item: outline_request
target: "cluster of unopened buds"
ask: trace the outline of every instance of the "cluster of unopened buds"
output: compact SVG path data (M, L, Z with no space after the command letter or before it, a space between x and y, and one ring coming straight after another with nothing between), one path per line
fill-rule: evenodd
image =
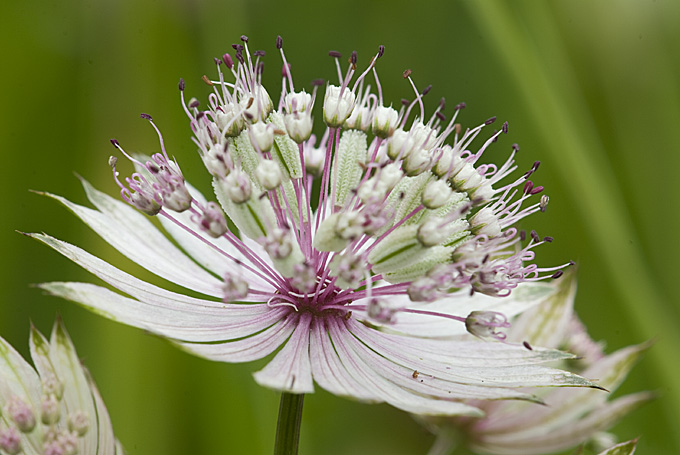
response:
M34 409L18 396L13 396L4 407L2 411L7 427L0 430L0 453L11 455L25 453L20 433L28 434L35 432L41 433L42 447L41 455L75 455L79 453L78 447L79 441L87 432L89 428L89 419L87 413L80 410L75 410L71 412L63 419L62 401L64 392L64 386L56 377L52 376L42 382L42 396L38 416Z
M114 139L112 144L137 165L135 174L121 182L114 157L110 160L124 200L148 215L159 215L204 243L207 236L217 240L210 245L225 263L223 301L263 301L299 312L350 317L353 310L361 312L377 323L390 323L399 312L428 312L402 306L396 308L389 302L390 296L407 295L411 302L430 302L454 293L480 292L492 296L506 296L520 283L560 276L565 265L543 269L534 264L534 248L553 239L519 231L514 225L526 216L546 209L548 198L530 179L539 163L518 178L506 180L516 169L514 157L520 147L513 145L503 165L479 164L484 150L509 130L506 122L472 152L472 143L496 118L464 130L456 120L465 103L456 104L448 121L443 98L430 117L426 117L423 99L430 89L418 90L408 70L403 74L414 90L414 100L404 100L398 110L385 104L375 65L385 51L382 45L358 77L357 54L352 52L347 70L342 71L339 52L331 52L337 67L339 84L326 84L323 105L324 132L318 138L314 133L313 110L322 81L314 81L311 93L295 89L290 66L285 57L280 36L275 43L283 61L281 94L277 108L261 83L264 51L249 52L247 38L242 36L242 44L234 45L235 54L216 59L217 80L203 80L214 89L204 107L195 99L186 100L184 80L179 85L183 105L192 127L194 143L211 177L219 203L206 201L186 183L177 163L167 154L160 132L161 152L147 158L131 156ZM464 322L471 333L503 339L496 329L506 327L501 314L477 314L464 318L432 313ZM157 129L150 115L141 115ZM372 91L369 80L374 78L376 90ZM220 249L218 239L230 248Z

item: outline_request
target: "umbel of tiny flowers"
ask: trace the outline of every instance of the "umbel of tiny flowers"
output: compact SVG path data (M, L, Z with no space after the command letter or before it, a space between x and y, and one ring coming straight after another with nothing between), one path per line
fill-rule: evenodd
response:
M250 52L245 35L232 53L215 60L217 79L203 79L213 90L205 106L193 98L186 100L184 80L178 86L197 150L211 178L216 202L208 199L186 181L176 161L168 154L159 130L149 115L142 115L158 133L161 151L149 157L128 154L116 139L111 143L137 167L131 176L121 180L113 157L110 162L123 202L110 197L83 182L94 210L51 194L124 255L160 277L204 296L195 297L173 292L134 277L75 246L40 233L32 235L96 275L120 292L87 283L43 283L49 293L67 298L112 319L167 337L186 351L215 361L248 362L277 352L269 364L254 375L258 384L301 396L314 390L313 382L336 394L371 402L386 402L411 413L481 415L479 407L463 399L537 399L519 388L530 386L595 386L580 376L546 367L542 363L572 357L559 351L477 340L456 341L449 338L466 331L502 340L499 322L521 310L516 302L501 300L520 284L558 277L566 265L544 268L533 263L535 248L553 240L518 231L516 222L547 207L548 197L529 179L538 168L538 161L525 173L513 178L516 144L503 164L479 164L484 151L509 130L506 122L473 150L473 141L495 121L495 117L465 130L456 120L465 103L456 105L448 121L443 98L432 116L426 117L423 100L430 87L419 92L408 71L403 76L413 88L415 98L396 109L386 105L375 66L384 53L383 45L359 73L356 52L350 55L348 68L343 72L339 53L331 51L338 73L338 84L327 83L323 100L324 134L314 135L314 108L322 81L314 81L310 93L296 88L279 36L275 44L283 62L281 95L276 105L261 83L265 51ZM165 233L150 222L149 215L158 219Z
M421 419L439 435L429 455L449 454L462 441L473 453L500 455L540 455L560 452L590 441L594 447L607 447L615 443L615 437L605 431L626 414L652 398L651 393L641 392L612 399L608 395L584 389L550 389L539 393L545 406L526 403L490 402L477 404L486 412L483 418L458 417L449 418ZM627 347L608 355L603 354L602 346L591 339L574 313L573 306L576 288L575 273L569 273L561 281L554 283L557 292L548 295L542 302L518 316L507 334L508 341L521 342L530 350L534 344L564 349L579 355L578 360L571 360L560 366L588 377L599 378L597 383L613 393L622 382L639 357L650 345L646 344ZM607 453L633 453L636 441L630 441Z
M33 326L30 335L30 350L35 369L23 359L9 343L0 337L0 455L117 455L124 454L124 450L114 436L109 416L103 401L87 370L81 365L73 344L61 320L56 321L49 341Z

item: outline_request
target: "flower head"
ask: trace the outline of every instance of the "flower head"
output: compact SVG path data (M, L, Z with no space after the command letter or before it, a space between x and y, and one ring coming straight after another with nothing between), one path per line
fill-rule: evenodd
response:
M450 418L428 421L434 424L442 442L452 430L460 432L471 450L480 454L511 455L535 455L561 452L588 441L599 447L611 447L613 437L604 432L626 414L652 398L651 394L643 392L612 399L606 394L584 389L549 389L540 394L545 406L526 403L504 403L498 402L478 403L486 414L483 418ZM637 360L649 345L630 346L608 355L604 354L601 344L592 340L574 313L573 304L576 287L575 274L571 273L559 282L558 290L539 304L518 316L507 334L509 340L523 343L528 350L537 345L566 349L579 355L579 360L572 360L561 366L588 377L598 378L597 383L612 393L620 385ZM635 441L620 445L621 453L633 453Z
M123 449L114 437L108 413L101 397L88 373L81 365L74 347L61 321L56 321L49 341L33 327L30 336L30 347L35 369L26 362L4 339L0 338L0 453L6 454L43 455L73 455L80 454L105 455L124 454Z
M534 233L528 239L513 226L522 218L545 208L529 178L538 164L521 177L505 182L514 169L515 146L503 166L478 163L485 149L507 131L506 123L473 152L470 145L495 119L465 131L455 121L464 104L457 105L451 119L446 121L443 101L428 120L422 100L429 90L418 91L409 74L404 75L414 89L414 99L398 111L385 107L375 65L385 50L382 46L359 75L356 52L351 55L349 68L343 73L337 51L333 53L340 81L326 86L322 116L327 128L320 138L312 134L312 113L321 81L314 81L311 93L296 89L279 37L276 44L283 61L283 89L276 110L261 83L263 50L250 53L246 36L235 48L235 54L216 59L217 79L205 81L214 88L206 106L184 97L185 83L180 81L180 94L197 149L211 177L217 205L188 184L160 138L160 151L149 159L130 155L114 140L113 145L137 166L133 176L121 181L111 161L124 203L83 184L95 211L53 195L123 254L155 274L206 297L191 297L144 282L69 244L45 235L34 235L126 295L85 283L50 283L42 286L51 293L74 300L111 318L165 336L192 353L217 361L244 362L278 353L254 378L262 385L302 394L313 391L313 381L334 393L371 401L385 401L410 412L479 414L478 408L459 402L464 398L534 398L516 388L529 385L594 385L585 379L536 364L568 356L553 350L529 350L510 344L450 340L464 331L472 310L501 311L510 317L517 309L500 299L522 283L549 279L564 266L543 269L532 263L535 248L547 241ZM146 217L154 215L181 250ZM374 93L367 81L372 74L378 89ZM472 331L484 325L478 317Z

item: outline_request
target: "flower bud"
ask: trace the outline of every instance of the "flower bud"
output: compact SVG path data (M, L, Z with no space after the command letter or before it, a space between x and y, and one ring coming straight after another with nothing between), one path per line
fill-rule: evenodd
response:
M377 106L373 114L372 132L377 136L384 139L392 135L395 130L399 116L396 110L390 107Z
M255 123L259 121L265 121L273 109L272 101L268 93L264 87L260 85L256 85L252 92L245 94L241 99L239 104L246 118Z
M313 125L312 117L307 113L293 113L284 115L284 122L288 135L298 144L305 142L311 136Z
M252 189L250 180L246 174L239 169L234 169L228 176L220 181L222 187L225 193L233 203L240 204L246 202L250 199Z
M274 141L274 129L273 125L262 122L259 122L252 124L248 130L251 143L255 149L262 153L267 152L272 148Z
M354 108L356 97L354 93L347 87L342 88L334 85L329 85L326 90L323 109L324 113L324 120L329 127L337 127L342 126L345 121L349 116Z
M58 422L60 418L60 413L59 402L54 394L49 394L51 395L44 396L41 405L41 420L43 424L48 425L52 425Z
M216 203L211 201L206 204L202 213L197 217L192 219L198 224L201 229L213 238L219 238L227 232L228 228L226 219L220 207Z
M274 190L282 183L282 175L278 164L271 160L266 159L261 161L255 171L255 175L259 183L267 190Z
M509 328L510 324L507 320L506 316L501 313L493 311L473 311L467 316L465 323L467 331L472 334L478 337L483 338L491 337L501 341L506 338L506 333L496 331L499 328Z
M240 277L226 274L224 277L224 281L222 286L223 296L223 302L227 303L245 298L248 294L249 290L248 282L241 278Z
M491 208L487 206L482 208L470 218L471 232L474 234L486 235L491 238L499 236L501 234L502 230L498 217L496 216Z
M221 144L214 144L208 149L207 153L202 153L202 158L208 172L213 176L217 178L222 178L229 174L230 170L233 166L233 163L230 154L228 153L226 144Z
M429 277L420 277L413 281L408 287L407 292L411 301L418 302L430 302L435 300L437 296L436 289L437 291L437 284L435 280Z
M389 324L394 321L394 317L396 310L391 308L381 299L374 298L369 301L366 309L368 317L380 323Z
M218 107L215 113L215 121L223 136L230 137L236 137L241 133L245 125L244 119L242 114L237 106L231 103L227 103Z
M90 422L89 416L85 411L77 410L69 415L68 420L68 426L69 430L75 433L79 436L82 436L86 434L89 428Z
M32 431L36 424L35 416L33 411L22 399L17 396L12 396L5 408L4 411L15 424L22 433L28 433Z
M22 452L22 448L21 441L21 437L18 431L13 427L4 429L0 429L0 449L3 453L7 453L9 455L16 455Z
M452 191L446 181L442 180L433 180L428 183L422 194L422 202L425 207L429 209L436 209L442 207L449 201Z
M286 94L284 101L284 105L288 114L307 112L309 107L311 106L311 95L302 90L302 91L294 93L290 93Z

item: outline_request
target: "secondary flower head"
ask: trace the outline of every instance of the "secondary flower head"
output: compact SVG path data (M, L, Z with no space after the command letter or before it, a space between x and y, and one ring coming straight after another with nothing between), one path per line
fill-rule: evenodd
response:
M453 433L458 433L457 439L464 441L474 453L500 455L538 455L558 453L590 441L594 446L607 447L613 444L613 436L605 432L625 415L652 398L650 393L642 392L611 399L609 395L586 389L550 389L539 393L545 405L540 407L532 403L505 403L497 402L477 403L487 414L482 418L459 417L430 419L427 423L433 425L441 448L449 441ZM576 287L575 274L571 273L560 281L556 291L539 304L518 316L507 334L508 340L523 343L530 350L534 344L568 350L579 355L579 360L571 360L560 366L588 377L598 378L598 384L612 392L620 385L649 344L627 347L606 356L600 344L591 339L574 313L573 306ZM607 453L633 453L636 440L617 446L619 452L612 451Z
M519 233L514 225L527 215L545 209L545 200L529 178L539 165L513 179L506 179L515 169L515 146L503 165L478 164L485 149L507 131L506 123L473 152L471 142L496 119L465 130L455 121L464 104L459 104L447 122L442 101L431 118L425 115L423 98L429 90L418 91L408 72L405 77L414 89L414 99L397 110L385 107L375 66L384 51L382 45L359 75L356 52L343 72L339 53L333 51L339 82L326 85L323 110L325 130L319 137L312 134L312 114L322 80L312 83L311 93L297 89L279 37L275 45L283 60L281 97L276 109L261 81L265 51L250 52L246 36L233 52L216 59L217 78L203 80L214 89L205 106L185 96L185 82L180 82L180 95L198 153L212 179L215 203L187 183L177 163L168 154L159 131L160 151L149 158L130 155L114 140L117 150L135 163L136 173L122 181L111 160L124 203L83 184L95 211L53 195L123 254L157 275L206 297L187 296L141 281L74 246L45 235L34 235L126 295L85 283L49 283L43 289L78 302L109 317L166 336L188 351L216 361L245 362L279 352L254 378L263 385L300 394L313 391L313 381L334 393L371 401L385 401L412 412L479 414L477 407L458 402L462 399L534 398L516 388L529 385L593 385L580 377L537 365L567 354L506 344L477 341L456 342L446 338L465 331L466 322L474 333L499 338L498 325L476 313L473 321L467 317L472 310L501 311L510 316L518 309L500 299L521 284L555 277L563 266L545 269L533 264L534 248L552 239ZM172 241L145 216L156 216ZM369 75L375 79L375 93L368 84Z
M4 339L0 338L0 453L12 455L74 455L78 454L107 455L124 454L123 449L115 439L108 413L101 397L88 373L81 365L74 347L61 321L56 321L49 341L33 327L30 336L30 348L35 368L30 365Z

